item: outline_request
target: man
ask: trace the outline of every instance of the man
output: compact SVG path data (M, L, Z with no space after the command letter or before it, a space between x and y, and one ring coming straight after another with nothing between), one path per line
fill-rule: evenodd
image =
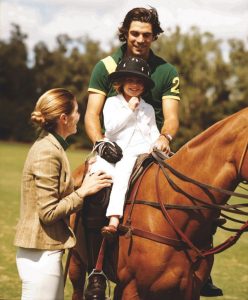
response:
M152 8L148 9L144 8L134 8L127 13L119 30L119 40L124 43L114 54L105 58L98 62L93 70L90 81L88 90L89 94L87 108L85 116L85 128L88 135L95 146L101 143L101 147L95 147L102 150L97 153L107 160L111 154L116 155L119 151L114 149L116 146L104 140L104 137L101 124L101 117L102 111L106 98L117 94L111 86L107 78L110 73L114 72L119 61L125 56L133 56L140 57L146 60L150 66L151 70L151 78L155 83L155 87L147 94L143 96L147 103L151 104L155 109L157 125L161 133L155 145L160 150L168 154L170 151L170 143L177 133L179 126L179 119L178 114L180 98L179 87L179 79L178 74L174 66L154 54L150 48L153 41L157 39L159 34L163 32L161 28L156 9ZM91 292L97 286L102 285L96 277L92 277L86 291L86 299L94 298ZM95 266L89 265L89 272ZM115 157L117 162L121 157ZM92 257L88 259L92 262ZM106 152L109 155L105 156Z
M89 95L87 108L85 116L85 129L90 139L94 143L103 139L100 118L106 97L115 95L115 91L109 84L107 78L108 74L114 71L119 61L125 56L135 56L140 57L146 60L150 66L151 70L151 77L155 83L154 89L143 98L155 108L157 124L161 131L161 135L156 143L157 148L167 153L170 151L169 144L177 133L179 126L178 109L180 97L179 94L179 78L176 69L170 64L154 54L150 48L153 41L157 39L159 34L163 32L158 19L157 11L153 8L149 9L143 8L135 8L127 13L122 25L119 29L119 40L124 43L113 55L106 58L97 63L92 73L89 86Z

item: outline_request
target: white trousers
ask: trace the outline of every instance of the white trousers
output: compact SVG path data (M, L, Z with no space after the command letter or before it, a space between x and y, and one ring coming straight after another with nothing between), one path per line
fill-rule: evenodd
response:
M109 217L113 215L117 215L121 217L123 216L123 211L126 193L127 192L129 180L136 160L137 156L125 156L115 165L114 180L114 184L113 184L110 196L109 204L107 209L106 216Z
M134 165L137 158L136 154L131 156L129 155L124 155L122 159L114 165L109 163L105 160L98 156L96 162L92 166L90 170L93 173L99 170L105 171L108 174L112 176L113 180L113 184L110 196L109 204L107 209L106 216L109 217L114 215L123 216L123 210L126 192L127 192L129 179Z
M16 258L18 272L22 282L22 295L21 300L63 300L64 298L63 275L62 258L64 251L62 250L45 251L36 249L18 248Z

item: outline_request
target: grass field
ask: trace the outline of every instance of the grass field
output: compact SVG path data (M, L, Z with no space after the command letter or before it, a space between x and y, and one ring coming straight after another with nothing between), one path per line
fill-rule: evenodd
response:
M17 222L19 213L20 184L22 168L29 146L22 144L0 142L0 229L1 227L0 236L1 240L0 247L0 300L16 300L20 298L21 285L18 276L15 264L15 253L16 249L13 245L13 239L15 231L15 226ZM230 300L248 300L248 256L247 252L248 240L246 235L243 235L238 243L230 249L220 254L216 255L215 260L214 268L212 273L215 283L222 288L225 296L211 299ZM73 169L83 162L86 152L78 150L68 150L68 154L71 165ZM219 229L214 239L216 244L226 239L230 234ZM71 299L71 286L68 279L65 291L65 300ZM202 297L201 300L205 300L209 298ZM236 199L232 199L232 202L236 202Z

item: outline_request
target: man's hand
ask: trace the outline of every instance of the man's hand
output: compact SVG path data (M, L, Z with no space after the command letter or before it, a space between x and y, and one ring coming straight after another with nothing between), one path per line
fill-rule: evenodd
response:
M162 136L161 134L155 143L154 148L158 149L158 150L162 151L166 154L168 155L170 152L169 140L163 135Z
M110 163L116 163L121 160L122 156L123 158L122 150L117 144L117 143L109 141L101 140L102 141L97 141L94 146L93 150L97 152L100 157L101 157Z

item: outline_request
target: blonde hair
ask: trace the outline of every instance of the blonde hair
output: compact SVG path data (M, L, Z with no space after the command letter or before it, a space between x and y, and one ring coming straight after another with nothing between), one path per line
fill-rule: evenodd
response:
M75 104L74 105L75 96L69 91L65 89L61 88L57 88L46 91L37 101L34 111L31 114L31 122L40 128L49 131L54 131L57 126L57 121L62 114L70 115L73 112Z

